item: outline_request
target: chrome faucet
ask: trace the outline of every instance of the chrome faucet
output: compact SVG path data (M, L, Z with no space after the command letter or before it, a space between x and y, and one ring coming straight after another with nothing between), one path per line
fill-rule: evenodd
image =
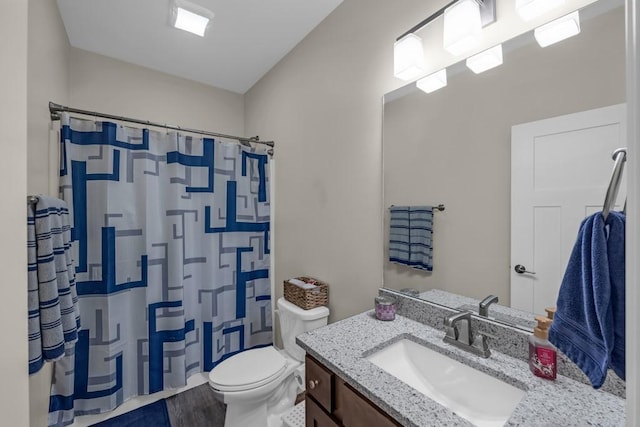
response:
M446 334L443 340L447 343L485 358L490 357L490 351L488 345L487 335L479 332L473 333L471 326L471 316L472 312L468 311L463 311L444 318L444 323Z
M448 339L468 345L470 344L470 331L471 311L463 311L444 318L444 324L446 332L445 341Z
M489 295L479 303L479 315L481 316L488 317L488 313L489 307L491 304L496 303L499 301L498 297L493 295Z

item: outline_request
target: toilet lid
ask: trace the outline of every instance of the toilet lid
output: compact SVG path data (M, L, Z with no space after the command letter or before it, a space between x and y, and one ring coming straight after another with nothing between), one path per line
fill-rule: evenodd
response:
M286 369L287 361L273 346L248 350L237 354L225 360L218 365L210 372L209 377L211 384L217 389L221 391L237 391L255 388L268 383L281 374Z

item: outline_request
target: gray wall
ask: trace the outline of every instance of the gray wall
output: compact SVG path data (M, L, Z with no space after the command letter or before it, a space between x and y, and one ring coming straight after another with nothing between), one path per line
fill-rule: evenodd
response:
M203 129L237 135L244 135L244 99L242 95L173 76L75 48L71 48L70 57L70 102L74 107L181 126L190 128Z
M2 286L3 306L0 312L0 322L3 326L3 353L0 373L3 385L0 389L0 411L3 425L23 427L29 424L28 404L27 341L26 258L25 195L26 191L27 133L27 32L28 11L27 3L22 0L3 1L0 16L0 55L2 62L0 69L0 91L2 98L0 105L0 144L4 161L0 173L2 185L2 207L0 217L3 227L0 243L0 270L2 274Z
M423 0L403 1L401 7L395 2L373 2L366 0L346 0L246 94L246 127L248 134L267 135L276 141L276 207L275 220L276 294L282 296L282 280L304 274L317 277L329 283L330 320L335 321L371 308L382 278L381 159L381 98L384 93L399 86L401 82L393 77L393 42L398 35L432 12Z
M29 1L28 84L28 121L27 194L46 194L57 196L56 192L51 191L51 183L56 184L59 170L50 159L57 157L58 146L50 141L49 136L51 124L48 106L49 101L65 104L69 101L69 56L70 46L55 1ZM39 427L47 425L47 417L52 369L50 364L46 364L41 371L29 377L30 426Z
M28 84L28 109L29 113L28 122L28 194L49 194L49 181L58 174L59 170L50 170L49 159L50 148L58 148L49 144L49 131L51 124L48 108L49 101L66 105L69 100L69 54L70 48L66 33L55 1L29 1Z
M384 281L386 286L396 289L412 287L424 290L436 288L480 299L491 293L499 296L501 303L509 305L510 245L510 159L511 127L518 124L625 102L624 6L587 21L583 20L581 35L543 49L534 43L505 54L502 66L478 75L468 70L450 78L448 86L428 95L419 91L384 105L385 205L428 204L445 203L446 211L435 213L434 236L434 269L431 274L385 262Z

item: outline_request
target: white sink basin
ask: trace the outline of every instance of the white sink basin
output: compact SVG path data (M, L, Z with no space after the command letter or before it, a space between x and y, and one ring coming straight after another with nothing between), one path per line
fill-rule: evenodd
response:
M486 427L503 426L524 395L524 391L408 339L403 339L367 357L367 359L384 370L470 422L477 426Z

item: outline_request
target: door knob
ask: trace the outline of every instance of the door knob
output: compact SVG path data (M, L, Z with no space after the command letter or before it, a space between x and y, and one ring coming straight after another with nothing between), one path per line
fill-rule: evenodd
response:
M515 272L519 274L525 274L523 273L532 274L536 274L535 272L531 271L527 271L526 267L520 264L519 264L514 267Z
M319 382L318 380L309 380L308 383L308 387L312 390L316 388L318 386Z

